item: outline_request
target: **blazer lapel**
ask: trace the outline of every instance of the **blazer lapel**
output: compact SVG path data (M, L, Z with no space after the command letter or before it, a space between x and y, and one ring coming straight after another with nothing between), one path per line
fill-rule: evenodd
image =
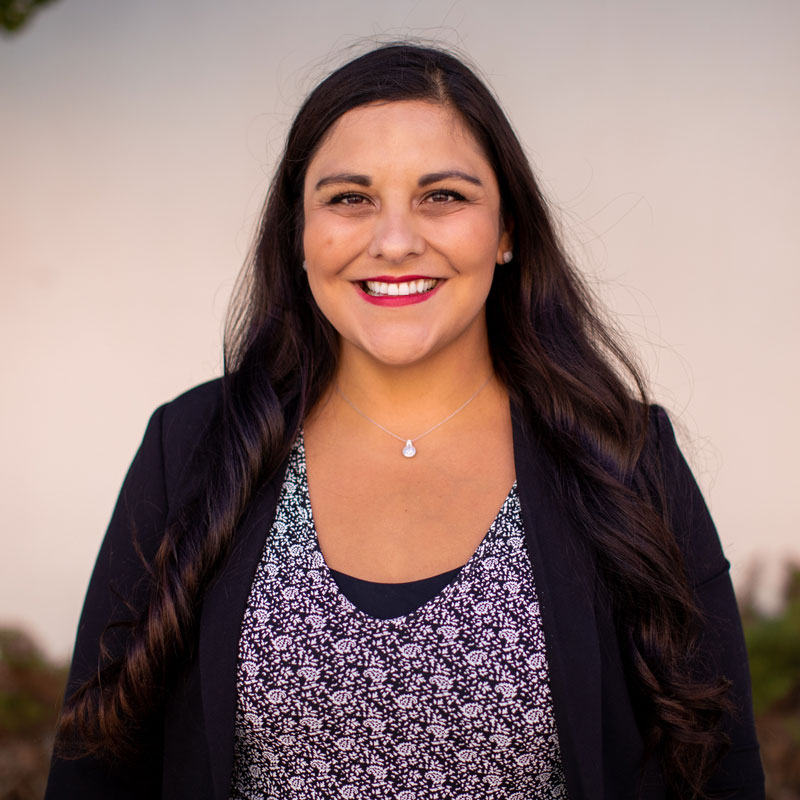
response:
M286 468L286 461L270 482L263 484L254 497L237 528L232 550L204 598L199 635L199 663L203 712L213 784L212 796L220 800L228 800L233 766L237 688L237 660L241 625L255 572L274 518L279 494Z
M512 408L515 465L523 519L545 635L552 697L569 798L602 798L603 777L601 727L601 658L594 612L595 570L579 536L554 491L554 466L529 430L525 431L518 411Z

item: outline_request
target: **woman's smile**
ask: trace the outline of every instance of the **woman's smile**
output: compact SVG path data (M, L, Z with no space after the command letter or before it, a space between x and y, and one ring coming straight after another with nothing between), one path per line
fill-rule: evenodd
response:
M440 279L412 275L397 278L390 276L380 276L356 282L356 286L362 291L365 301L378 305L393 307L423 302L430 298L444 281Z

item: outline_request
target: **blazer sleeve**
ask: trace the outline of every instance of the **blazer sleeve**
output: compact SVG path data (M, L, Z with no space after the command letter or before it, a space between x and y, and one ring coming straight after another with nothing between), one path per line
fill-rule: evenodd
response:
M729 575L729 564L724 555L716 530L697 484L676 442L672 427L663 409L655 407L651 416L656 428L666 489L668 518L684 557L687 573L703 617L703 630L699 649L701 674L712 678L721 675L733 682L729 693L733 710L723 721L724 729L730 738L731 746L706 788L709 796L732 798L739 800L758 800L764 797L764 780L754 723L748 662L741 622Z
M94 568L80 620L66 694L70 695L82 683L96 673L100 659L101 637L114 656L123 652L126 638L124 626L106 630L108 623L133 620L147 602L147 564L151 561L164 531L168 512L163 441L165 407L161 406L152 416L140 447L127 474ZM137 736L142 756L135 764L113 763L92 757L72 758L53 757L45 798L51 800L81 797L88 800L114 798L157 798L161 796L161 726L157 719Z

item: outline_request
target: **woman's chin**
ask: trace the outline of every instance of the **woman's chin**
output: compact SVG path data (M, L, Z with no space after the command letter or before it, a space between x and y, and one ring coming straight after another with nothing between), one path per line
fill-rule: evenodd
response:
M393 347L395 348L388 348L364 350L365 354L375 363L386 367L402 368L414 366L424 362L431 354L430 350L426 348L407 349Z
M361 361L366 355L367 360L381 366L402 368L419 364L423 362L438 350L430 342L415 340L404 340L399 337L382 337L378 339L372 339L350 342L342 338L342 355L351 348L359 354Z
M409 335L409 331L395 330L379 336L365 336L349 339L340 335L341 353L346 358L346 351L351 348L358 352L359 360L366 356L369 361L381 366L401 368L421 366L435 361L439 365L451 358L462 363L474 364L484 355L487 347L485 332L476 331L454 336L447 336L442 333L432 335L433 331L414 331L414 335Z

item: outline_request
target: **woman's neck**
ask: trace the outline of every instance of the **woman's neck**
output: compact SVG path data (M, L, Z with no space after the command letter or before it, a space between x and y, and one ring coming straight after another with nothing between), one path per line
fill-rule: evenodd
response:
M332 401L337 389L364 414L385 424L393 424L405 430L435 424L458 407L485 385L493 370L488 346L480 352L473 352L460 358L451 353L435 354L421 362L401 366L382 364L356 348L345 345L342 349L335 380L328 396Z

